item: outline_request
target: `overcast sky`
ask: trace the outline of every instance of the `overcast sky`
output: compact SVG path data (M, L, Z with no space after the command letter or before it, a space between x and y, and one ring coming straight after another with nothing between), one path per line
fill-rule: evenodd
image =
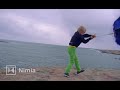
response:
M50 44L59 45L63 45L67 46L72 36L79 26L82 25L86 27L87 31L87 33L91 34L95 34L98 36L106 34L113 32L112 30L113 26L112 26L114 21L120 16L120 9L0 9L0 39L6 39L22 41L34 42ZM120 50L120 46L118 46L115 42L113 35L107 35L109 36L104 36L98 37L86 44L82 44L78 47L92 48L101 49L115 49Z

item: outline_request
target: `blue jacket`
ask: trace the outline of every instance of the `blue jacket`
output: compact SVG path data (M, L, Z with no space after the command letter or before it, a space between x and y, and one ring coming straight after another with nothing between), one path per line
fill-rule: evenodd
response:
M113 26L113 30L115 30L120 29L120 17L114 22Z
M92 35L86 34L83 35L79 34L78 30L77 32L75 32L70 41L69 45L76 46L77 47L82 43L86 43L90 40L91 40L90 36ZM86 37L90 37L89 38L85 40L84 38Z

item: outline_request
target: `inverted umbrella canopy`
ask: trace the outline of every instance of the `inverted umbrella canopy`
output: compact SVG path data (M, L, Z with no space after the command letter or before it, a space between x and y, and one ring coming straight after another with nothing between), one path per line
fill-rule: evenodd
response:
M118 45L120 45L120 17L116 20L115 21L113 25L113 29L115 40Z

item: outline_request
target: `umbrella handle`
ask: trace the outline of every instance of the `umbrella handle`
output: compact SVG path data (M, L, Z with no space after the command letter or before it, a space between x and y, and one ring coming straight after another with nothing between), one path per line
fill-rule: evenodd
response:
M111 35L115 33L110 33L108 34L101 35L99 36L95 36L97 37L106 36L107 35Z

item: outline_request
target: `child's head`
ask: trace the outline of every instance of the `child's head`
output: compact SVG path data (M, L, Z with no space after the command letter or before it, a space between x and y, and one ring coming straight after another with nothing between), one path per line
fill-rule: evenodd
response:
M83 34L81 35L85 34L86 30L87 29L83 26L80 26L77 31L81 34Z

